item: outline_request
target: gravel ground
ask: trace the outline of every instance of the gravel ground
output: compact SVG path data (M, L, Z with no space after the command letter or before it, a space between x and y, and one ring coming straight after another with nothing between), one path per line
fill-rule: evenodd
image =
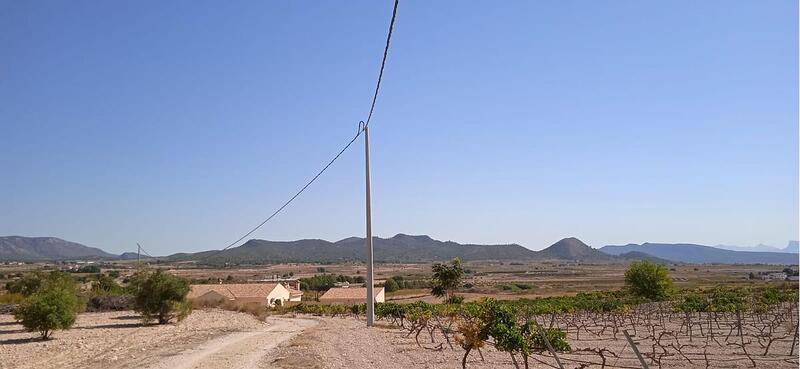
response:
M364 321L349 318L315 318L321 323L307 330L271 353L265 361L274 366L286 369L299 367L325 369L354 368L406 369L413 368L461 368L461 361L464 351L454 342L454 350L450 348L441 335L435 336L436 342L432 343L425 332L420 337L421 347L417 345L413 337L407 337L407 331L382 323L371 329L367 328ZM601 342L588 340L573 343L573 347L611 348L615 353L621 353L621 359L609 357L606 368L618 368L637 369L641 367L630 348L620 339L612 342L605 340ZM467 368L515 368L509 355L487 346L482 349L484 361L477 352L472 351L467 362ZM730 346L719 346L707 352L711 357L727 359L733 358L737 361L712 361L709 368L752 368L750 362L740 355L728 355L737 349ZM566 368L601 368L598 356L584 353L560 354ZM797 368L797 350L794 355L765 358L754 355L757 368ZM663 362L661 368L687 369L692 368L706 368L704 361L695 360L691 363L680 357L673 356ZM532 368L558 368L555 361L546 353L534 355L529 363ZM788 352L791 338L776 343L775 352ZM584 366L576 360L593 361L598 363ZM645 345L640 345L641 350L647 349Z
M319 369L364 368L399 369L422 368L460 368L463 350L455 344L452 350L440 334L433 343L425 332L420 338L421 347L403 330L381 322L376 327L367 329L363 320L351 318L289 317L270 317L263 323L249 315L220 310L198 310L180 324L141 326L137 317L130 312L96 313L81 314L75 327L67 331L56 331L53 340L44 342L37 339L37 334L24 331L9 315L0 315L0 369L101 368L193 369L208 368L314 368ZM584 340L574 343L573 347L605 347L624 355L620 359L610 358L606 368L640 368L629 348L619 340L598 342ZM485 346L481 354L473 352L468 359L467 368L514 368L510 356ZM758 358L757 368L797 368L796 356L790 357ZM677 356L664 363L663 368L705 368L705 363L700 361L689 363ZM597 360L592 355L563 353L566 368L581 368L580 363L573 360ZM710 368L743 368L751 366L739 356L736 361L712 362ZM541 368L557 367L553 359L545 354L532 357L531 366ZM708 353L716 358L734 357L735 347L721 346ZM775 342L774 352L788 352L791 340ZM582 367L600 368L600 364Z
M255 339L264 340L260 331L268 331L273 322L264 323L247 314L218 310L197 310L182 322L176 324L141 326L139 318L133 312L81 313L73 329L55 332L52 340L40 341L37 333L27 332L8 315L0 315L0 369L46 368L130 368L161 367L163 362L171 362L175 355L188 355L198 352L208 354L214 353L214 349L202 351L197 348L221 338L240 339L242 334L250 334L250 342ZM219 342L217 349L224 345L224 341ZM272 331L271 336L281 336Z

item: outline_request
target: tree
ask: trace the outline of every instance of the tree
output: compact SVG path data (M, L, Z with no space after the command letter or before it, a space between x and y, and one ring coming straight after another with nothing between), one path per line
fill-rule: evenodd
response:
M656 301L664 300L672 294L673 290L672 282L665 267L650 261L640 261L631 263L625 274L625 284L629 291L634 295Z
M464 273L459 258L454 258L450 265L439 263L434 264L432 268L433 273L432 284L432 289L431 293L435 296L440 297L444 297L446 300L451 298L453 293L460 285Z
M80 305L80 301L76 294L75 282L71 279L67 280L62 278L55 277L41 280L41 284L29 298L20 305L15 314L15 318L29 331L38 331L43 339L50 339L54 330L70 328L75 322Z
M392 278L387 278L384 283L385 292L393 292L399 290L400 288L397 282Z
M46 274L39 271L34 272L23 276L20 279L6 283L6 289L11 293L18 293L27 296L31 296L40 288L42 284L46 282L54 284L62 284L68 287L75 287L75 280L69 274L59 271L52 271Z
M160 325L168 323L173 319L182 320L191 313L191 308L186 299L189 289L189 282L185 279L157 270L139 272L132 280L132 284L137 285L138 291L135 296L135 310L141 313L145 322L149 322L156 318Z
M92 292L97 295L119 295L123 294L123 288L117 283L115 279L107 275L98 275L92 283Z

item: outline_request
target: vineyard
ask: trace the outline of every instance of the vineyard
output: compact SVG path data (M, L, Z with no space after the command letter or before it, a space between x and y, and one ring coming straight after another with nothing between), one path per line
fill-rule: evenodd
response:
M483 359L483 351L488 348L506 353L510 359L509 364L517 367L588 368L668 368L685 367L708 368L736 368L741 367L796 368L798 364L798 292L796 284L767 288L722 288L681 291L667 301L651 302L620 292L602 292L566 297L553 297L529 300L499 301L490 299L460 304L430 304L419 302L407 304L385 303L376 305L376 316L381 320L404 330L420 349L439 351L444 350L459 350L463 353L462 366L468 367L468 358ZM299 304L290 309L297 313L358 318L364 315L364 305L349 306Z

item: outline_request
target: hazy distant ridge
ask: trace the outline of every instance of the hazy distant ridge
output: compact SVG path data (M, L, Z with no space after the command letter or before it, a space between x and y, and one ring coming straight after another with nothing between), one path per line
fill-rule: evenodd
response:
M77 243L53 237L34 237L12 236L4 236L0 238L0 260L25 261L59 260L76 259L108 259L117 258L118 256L106 252L98 248L90 247Z
M639 252L662 258L680 262L701 264L708 263L735 264L798 264L798 253L772 252L755 252L727 250L708 246L693 244L675 244L643 243L645 244L612 245L601 247L600 251L612 255L618 255L630 252Z

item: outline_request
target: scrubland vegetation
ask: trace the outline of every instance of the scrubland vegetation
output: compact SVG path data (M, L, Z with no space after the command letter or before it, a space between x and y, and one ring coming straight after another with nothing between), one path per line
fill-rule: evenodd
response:
M14 316L27 330L39 332L42 339L49 339L56 330L69 329L75 322L78 313L86 311L134 310L141 313L143 324L156 319L160 325L175 320L183 320L191 311L191 307L185 298L189 290L188 280L157 270L142 269L132 276L123 288L111 274L96 274L84 279L91 287L87 290L80 290L77 278L69 273L58 271L43 272L38 270L6 284L7 293L0 295L0 304L12 304Z

